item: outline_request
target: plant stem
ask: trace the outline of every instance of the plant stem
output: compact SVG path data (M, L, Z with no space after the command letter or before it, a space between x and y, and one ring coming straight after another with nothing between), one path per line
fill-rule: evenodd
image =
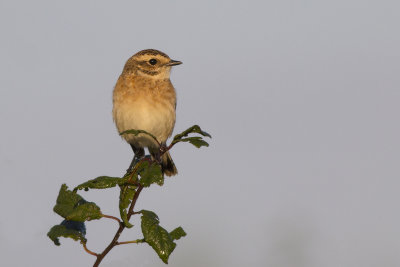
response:
M127 244L136 243L143 243L144 241L144 239L140 239L136 240L130 241L117 242L116 246L117 245Z
M110 243L101 254L97 254L97 259L93 266L94 267L98 267L101 262L105 256L109 253L114 246L118 245L118 240L121 234L125 228L125 225L121 222L119 222L119 227L114 237ZM129 209L129 211L127 215L128 220L128 222L131 217L137 200L143 188L143 186L139 185L132 200L131 205Z
M115 220L119 223L121 223L121 220L120 220L116 217L109 215L102 214L102 217L111 219Z
M125 226L122 221L117 218L113 216L105 215L103 213L103 217L104 217L116 220L119 222L119 227L114 237L110 243L101 254L95 254L97 257L96 261L93 266L94 267L98 267L103 259L116 245L132 243L139 243L143 242L142 240L128 241L122 242L118 242L118 240L121 234L126 227ZM139 184L138 185L138 186L131 203L127 216L128 221L129 221L132 215L137 214L140 212L135 212L134 209L136 202L143 188L143 186ZM128 180L128 181L133 182L131 180L139 165L137 163L136 165L131 172L131 176ZM144 161L146 160L150 162L150 163L154 160L149 160L145 158L144 158L140 161ZM161 146L161 144L156 140L159 145ZM169 149L173 146L171 146L167 149Z
M92 251L87 248L86 243L82 243L84 249L87 253L92 255L98 257L98 254Z
M128 212L127 217L128 221L129 221L131 217L134 213L134 207L141 191L142 191L143 187L144 186L139 185L134 196L130 207Z

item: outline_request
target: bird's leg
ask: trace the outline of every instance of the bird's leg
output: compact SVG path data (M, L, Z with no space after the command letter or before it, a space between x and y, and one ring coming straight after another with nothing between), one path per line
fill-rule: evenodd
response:
M149 151L154 160L158 163L161 164L161 148L150 148L149 146Z
M135 147L135 146L131 144L132 149L134 153L134 157L133 158L128 169L127 168L127 173L130 173L133 169L136 164L144 157L145 153L144 148L139 147Z
M167 153L167 147L165 142L161 143L159 150L159 151L161 155L165 153L166 151Z

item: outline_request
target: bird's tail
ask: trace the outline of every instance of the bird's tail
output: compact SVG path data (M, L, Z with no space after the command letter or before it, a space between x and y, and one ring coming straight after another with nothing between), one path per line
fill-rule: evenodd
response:
M178 172L176 167L169 153L170 152L167 152L163 154L161 160L161 165L163 173L168 176L172 176L177 174Z

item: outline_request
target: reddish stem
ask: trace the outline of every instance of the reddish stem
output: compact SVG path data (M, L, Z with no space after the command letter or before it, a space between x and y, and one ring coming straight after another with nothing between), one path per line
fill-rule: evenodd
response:
M102 214L102 217L111 219L115 220L119 223L121 223L121 219L120 221L119 218L109 215Z
M98 267L101 262L105 256L109 253L114 246L118 245L118 240L121 234L125 228L125 225L121 222L117 231L113 239L110 243L101 254L96 254L97 258L96 262L94 263L93 267ZM143 188L143 186L139 185L132 200L127 216L128 220L130 219L134 211L133 211L137 200Z
M87 248L86 243L82 243L84 249L87 253L97 257L100 256L98 254L92 251Z

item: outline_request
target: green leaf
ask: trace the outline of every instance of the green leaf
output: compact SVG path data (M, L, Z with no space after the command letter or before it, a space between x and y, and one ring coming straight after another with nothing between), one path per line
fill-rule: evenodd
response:
M63 221L63 223L62 224L53 226L47 234L48 237L53 241L55 245L60 246L59 237L70 238L71 238L76 241L80 239L81 243L85 243L88 241L85 237L84 223L78 222L74 222L77 224L65 223L66 222L71 222L69 221ZM82 228L82 225L79 224L83 224Z
M122 178L116 177L101 176L94 179L90 180L75 187L74 191L90 188L91 189L102 189L115 187L115 186L123 183L124 181Z
M201 130L201 129L198 125L194 125L183 132L174 136L172 143L171 141L171 146L179 142L188 142L199 148L203 146L209 146L209 144L205 141L204 141L202 137L193 137L183 138L185 137L192 133L197 133L203 136L212 138L211 137L211 135L206 132Z
M171 238L174 240L178 240L182 237L186 236L186 232L181 228L183 227L179 227L175 229L171 232L170 233Z
M150 133L146 131L142 130L130 129L132 130L127 130L122 132L122 133L119 134L121 135L128 134L132 134L136 136L140 134L145 134L151 137L158 143L159 143L159 142L155 136Z
M59 215L68 220L83 222L101 218L102 216L100 209L96 204L92 202L88 202L75 192L68 190L68 188L64 183L61 187L56 203L53 209Z
M133 198L136 191L136 186L126 185L122 186L121 187L119 205L120 215L123 222L126 227L130 228L134 226L129 222L127 215L128 211L128 208Z
M142 232L144 237L145 242L146 242L153 248L164 263L168 264L168 259L170 255L173 251L177 245L173 241L173 239L167 231L159 225L159 219L157 215L153 212L145 210L142 210L141 223Z
M210 145L207 142L202 139L202 137L187 137L189 138L184 138L179 140L178 142L188 142L192 144L198 148L204 146L208 147Z
M187 136L191 133L197 133L202 135L203 136L210 137L211 139L211 135L206 132L201 130L200 126L196 125L194 125L181 133L174 136L173 141L182 139L182 138Z
M72 213L71 213L66 217L65 217L67 220L80 221L80 222L93 220L98 219L100 219L102 216L100 209L95 203L91 202L87 202L85 203L80 205L75 208Z
M142 161L144 162L141 162L139 167L138 170L138 174L139 174L141 178L139 182L142 186L147 187L149 187L151 184L156 183L161 186L163 185L164 181L164 177L162 172L161 167L158 163L153 162L155 163L150 164L150 163L146 161Z
M68 220L63 220L65 221L62 221L61 225L65 226L68 230L69 229L75 230L81 232L84 237L86 234L86 229L85 224L84 222L80 222Z

